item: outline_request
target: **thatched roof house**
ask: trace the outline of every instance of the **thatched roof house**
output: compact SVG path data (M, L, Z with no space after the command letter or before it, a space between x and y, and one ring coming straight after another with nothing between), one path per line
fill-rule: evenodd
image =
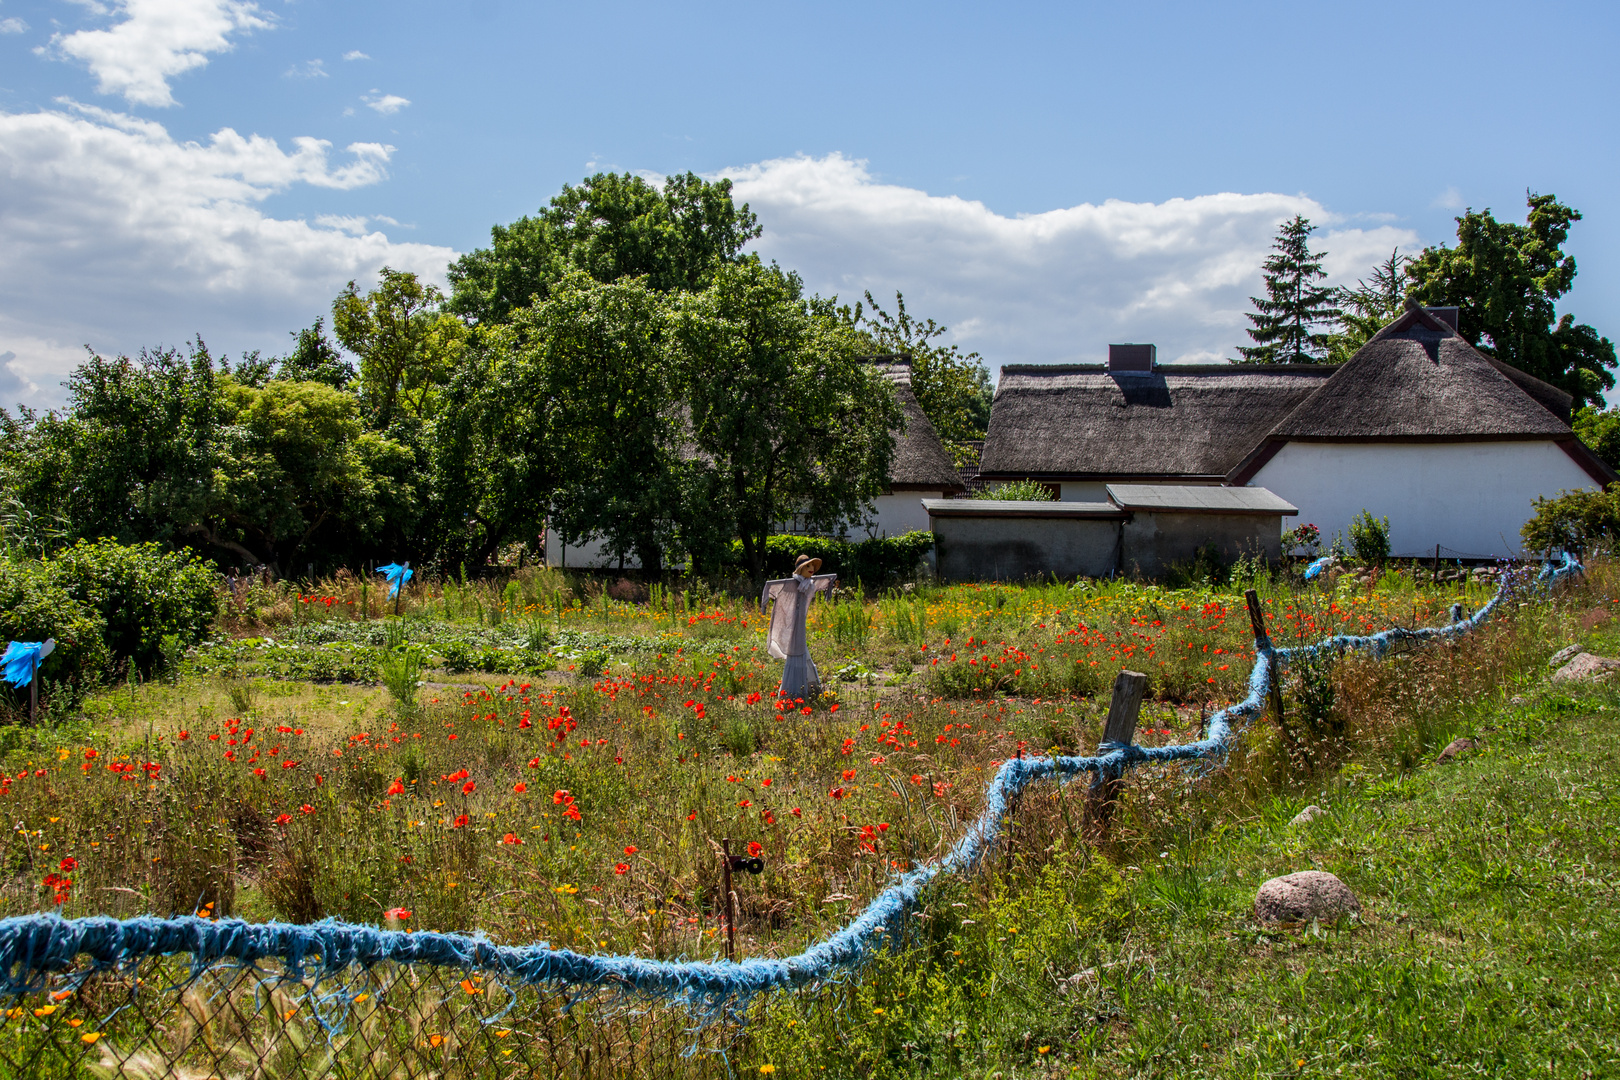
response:
M1455 330L1455 311L1412 306L1341 366L1153 366L1128 362L1103 366L1007 367L995 396L982 471L993 479L1037 478L1058 486L1062 498L1090 502L1107 482L1194 483L1263 486L1295 505L1328 536L1348 533L1349 522L1363 509L1390 520L1392 545L1398 554L1505 555L1518 552L1518 532L1536 498L1571 489L1601 487L1617 478L1569 429L1570 396L1471 347Z

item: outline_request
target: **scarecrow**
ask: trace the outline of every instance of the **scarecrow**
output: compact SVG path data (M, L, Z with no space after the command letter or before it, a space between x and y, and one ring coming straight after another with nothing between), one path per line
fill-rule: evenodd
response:
M819 675L806 647L806 621L809 607L816 593L833 587L837 579L837 574L815 575L821 564L821 559L800 555L790 578L766 581L761 598L761 613L765 611L767 602L774 602L768 637L768 654L786 661L778 693L779 698L810 700L822 690Z

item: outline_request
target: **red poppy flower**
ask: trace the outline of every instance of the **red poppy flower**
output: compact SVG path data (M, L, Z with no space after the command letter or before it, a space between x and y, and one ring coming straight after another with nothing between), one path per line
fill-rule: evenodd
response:
M292 819L291 815L283 812L274 819L276 825L284 825L290 822Z
M624 848L624 855L631 856L637 854L639 849L633 845L629 845Z
M470 817L466 814L461 814L456 817L453 822L453 827L458 829L464 827L470 823Z
M476 783L472 781L469 781L462 786L462 794L470 794L476 789Z
M522 839L516 836L516 834L509 832L502 838L501 843L507 845L519 845L523 843Z
M622 875L628 873L630 869L629 865L620 861L615 867L615 875Z
M403 794L405 790L402 776L391 783L386 793L390 796Z
M520 781L515 783L513 789L514 793L518 793L521 794L526 792L526 784Z
M412 912L402 907L394 907L387 909L384 913L385 919L396 921L404 921L409 920L412 916Z
M757 842L749 842L747 848L749 856L759 858L763 853L763 847L761 843Z

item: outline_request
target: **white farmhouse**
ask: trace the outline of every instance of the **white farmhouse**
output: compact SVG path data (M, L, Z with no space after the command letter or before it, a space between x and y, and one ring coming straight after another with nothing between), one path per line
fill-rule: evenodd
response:
M1151 346L1111 346L1109 365L1004 367L994 403L980 471L988 481L1028 478L1046 481L1064 501L1097 502L1106 483L1197 484L1263 487L1300 509L1298 522L1316 524L1326 538L1348 535L1350 522L1363 509L1390 520L1392 551L1399 556L1506 556L1520 553L1519 533L1537 498L1575 489L1600 489L1617 476L1576 438L1569 425L1570 395L1477 351L1455 332L1456 309L1425 309L1414 304L1339 368L1309 365L1156 365Z

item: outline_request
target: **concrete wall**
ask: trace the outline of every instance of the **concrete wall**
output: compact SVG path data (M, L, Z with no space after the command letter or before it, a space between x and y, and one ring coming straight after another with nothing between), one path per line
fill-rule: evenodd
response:
M1250 484L1267 488L1301 509L1291 523L1311 523L1320 527L1325 545L1338 532L1348 543L1350 521L1363 509L1390 520L1392 553L1399 555L1432 555L1436 544L1465 554L1506 556L1520 553L1519 529L1531 517L1534 498L1556 496L1560 490L1597 489L1599 485L1558 446L1549 441L1412 444L1289 443L1261 468Z
M936 574L943 580L1014 580L1055 574L1062 578L1107 576L1115 571L1120 524L1117 520L1086 518L937 517L932 520L936 541Z
M1272 562L1280 557L1281 515L1183 513L1151 513L1138 510L1124 525L1122 543L1122 572L1153 578L1161 577L1174 564L1191 564L1199 549L1212 544L1217 548L1222 565L1229 565L1241 557L1261 556Z

